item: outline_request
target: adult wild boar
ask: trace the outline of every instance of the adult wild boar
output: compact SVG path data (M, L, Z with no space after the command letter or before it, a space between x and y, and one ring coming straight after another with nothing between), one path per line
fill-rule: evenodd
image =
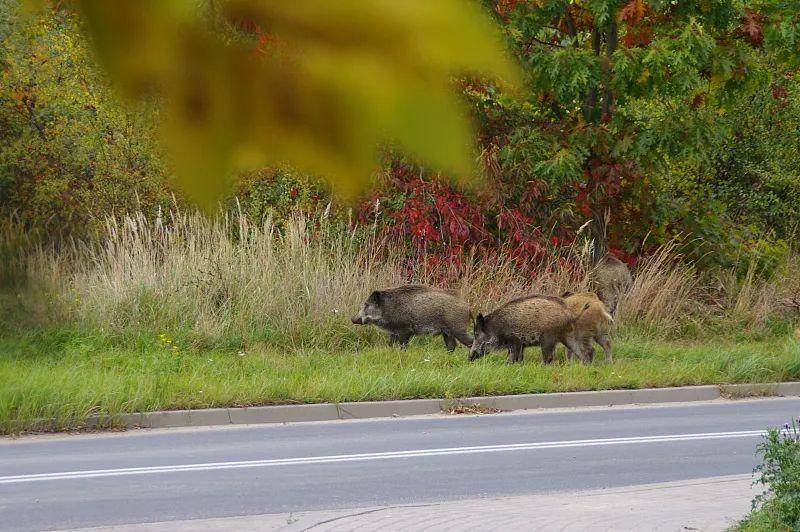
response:
M575 334L581 343L583 350L584 360L590 362L594 355L594 349L592 345L592 339L603 348L606 362L610 363L613 361L610 334L613 319L602 302L595 293L589 292L574 293L565 291L561 296L570 310L577 315L588 304L588 308L575 323ZM573 358L574 353L568 350L567 355L568 361Z
M590 280L599 298L606 306L611 316L615 315L620 298L630 287L632 283L632 279L630 271L627 265L610 253L605 253L596 263L590 273Z
M460 298L455 290L443 289L417 284L412 284L372 292L357 315L351 319L354 324L375 325L390 333L390 342L405 346L413 335L442 334L447 350L454 351L457 340L469 348L473 342L467 331L472 318L468 304Z
M577 314L573 314L561 298L549 296L533 295L509 301L486 316L479 314L476 319L474 329L474 339L470 352L470 361L475 360L493 350L508 349L508 363L523 362L524 347L540 345L544 363L552 363L556 343L561 342L581 358L582 348L580 340L575 334L575 324L586 309Z

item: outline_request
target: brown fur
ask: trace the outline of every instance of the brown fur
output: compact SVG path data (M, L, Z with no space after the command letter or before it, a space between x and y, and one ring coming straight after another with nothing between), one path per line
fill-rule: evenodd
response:
M613 318L606 309L603 303L596 294L589 292L573 293L567 292L562 295L567 306L576 315L589 303L589 307L575 323L576 335L580 341L583 348L584 360L591 361L594 355L594 349L591 344L593 339L603 348L606 362L610 363L613 361L612 348L610 337L610 330L613 323ZM567 355L568 361L575 354L568 350Z
M607 253L599 260L590 274L591 283L594 287L599 298L606 306L610 314L614 316L621 296L628 291L632 283L632 279L630 271L627 265L611 254Z
M470 360L475 360L493 349L508 349L508 363L523 362L524 347L540 345L545 364L552 362L556 343L561 342L581 356L582 348L575 334L575 322L580 318L571 312L563 300L550 296L529 296L509 301L486 316L479 315L475 324L475 337L470 354Z
M445 289L415 284L374 291L366 301L360 313L351 319L354 324L374 324L390 333L390 341L405 346L412 336L427 334L442 334L448 350L455 350L456 340L469 347L473 342L467 331L472 319L468 304L460 298L455 290Z

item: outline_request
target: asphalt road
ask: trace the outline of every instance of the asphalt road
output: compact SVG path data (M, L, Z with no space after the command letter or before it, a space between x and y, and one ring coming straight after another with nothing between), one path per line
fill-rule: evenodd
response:
M648 407L629 407L471 416L436 416L421 418L168 430L0 439L0 530L47 530L94 526L400 504L614 487L749 473L756 463L755 448L764 427L779 425L800 414L800 399L766 399Z

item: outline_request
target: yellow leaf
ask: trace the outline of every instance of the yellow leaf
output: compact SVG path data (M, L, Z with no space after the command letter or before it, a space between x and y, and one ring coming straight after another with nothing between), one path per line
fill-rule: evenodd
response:
M450 80L460 74L487 74L512 84L519 80L517 71L504 52L500 35L477 2L461 0L231 0L222 2L220 12L231 20L251 20L286 43L296 53L289 62L269 55L260 57L215 30L193 0L80 0L79 5L103 63L126 95L137 96L155 89L163 96L167 113L164 130L181 186L200 203L210 207L225 192L230 176L244 163L274 164L285 161L327 177L339 193L352 196L371 178L376 162L376 147L385 140L394 141L426 162L462 177L473 173L472 130Z

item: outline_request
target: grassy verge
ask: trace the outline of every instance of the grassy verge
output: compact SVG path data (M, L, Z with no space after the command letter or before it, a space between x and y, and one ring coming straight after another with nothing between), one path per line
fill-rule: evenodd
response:
M311 219L299 215L278 226L269 221L255 227L245 216L204 217L175 211L151 221L144 215L108 220L103 237L77 242L42 243L15 224L0 225L0 431L7 433L37 429L37 419L57 419L59 429L77 427L90 414L241 405L479 395L788 380L800 379L800 349L794 338L796 296L800 291L800 255L792 254L769 276L752 266L744 277L731 270L699 272L678 257L670 244L640 260L616 316L618 334L614 364L541 366L538 350L530 349L525 365L507 366L501 353L469 365L465 348L447 354L439 340L415 340L407 351L387 347L385 335L372 328L352 326L350 320L373 289L413 281L457 288L475 312L489 310L514 297L532 293L554 294L591 288L587 247L556 248L522 270L510 254L465 255L463 261L431 262L397 242L386 241L372 228L353 227L329 219L327 214Z
M681 341L648 340L629 335L616 341L614 363L541 365L538 349L528 349L524 365L507 365L502 352L470 364L464 347L448 354L439 339L414 341L406 351L382 345L367 345L349 350L301 349L278 349L267 344L255 344L245 350L185 348L165 337L143 335L120 340L51 330L24 334L0 333L0 432L9 433L37 429L37 419L56 418L60 429L78 427L89 414L264 404L393 399L674 386L700 384L800 380L800 345L786 336L733 342L720 339Z

